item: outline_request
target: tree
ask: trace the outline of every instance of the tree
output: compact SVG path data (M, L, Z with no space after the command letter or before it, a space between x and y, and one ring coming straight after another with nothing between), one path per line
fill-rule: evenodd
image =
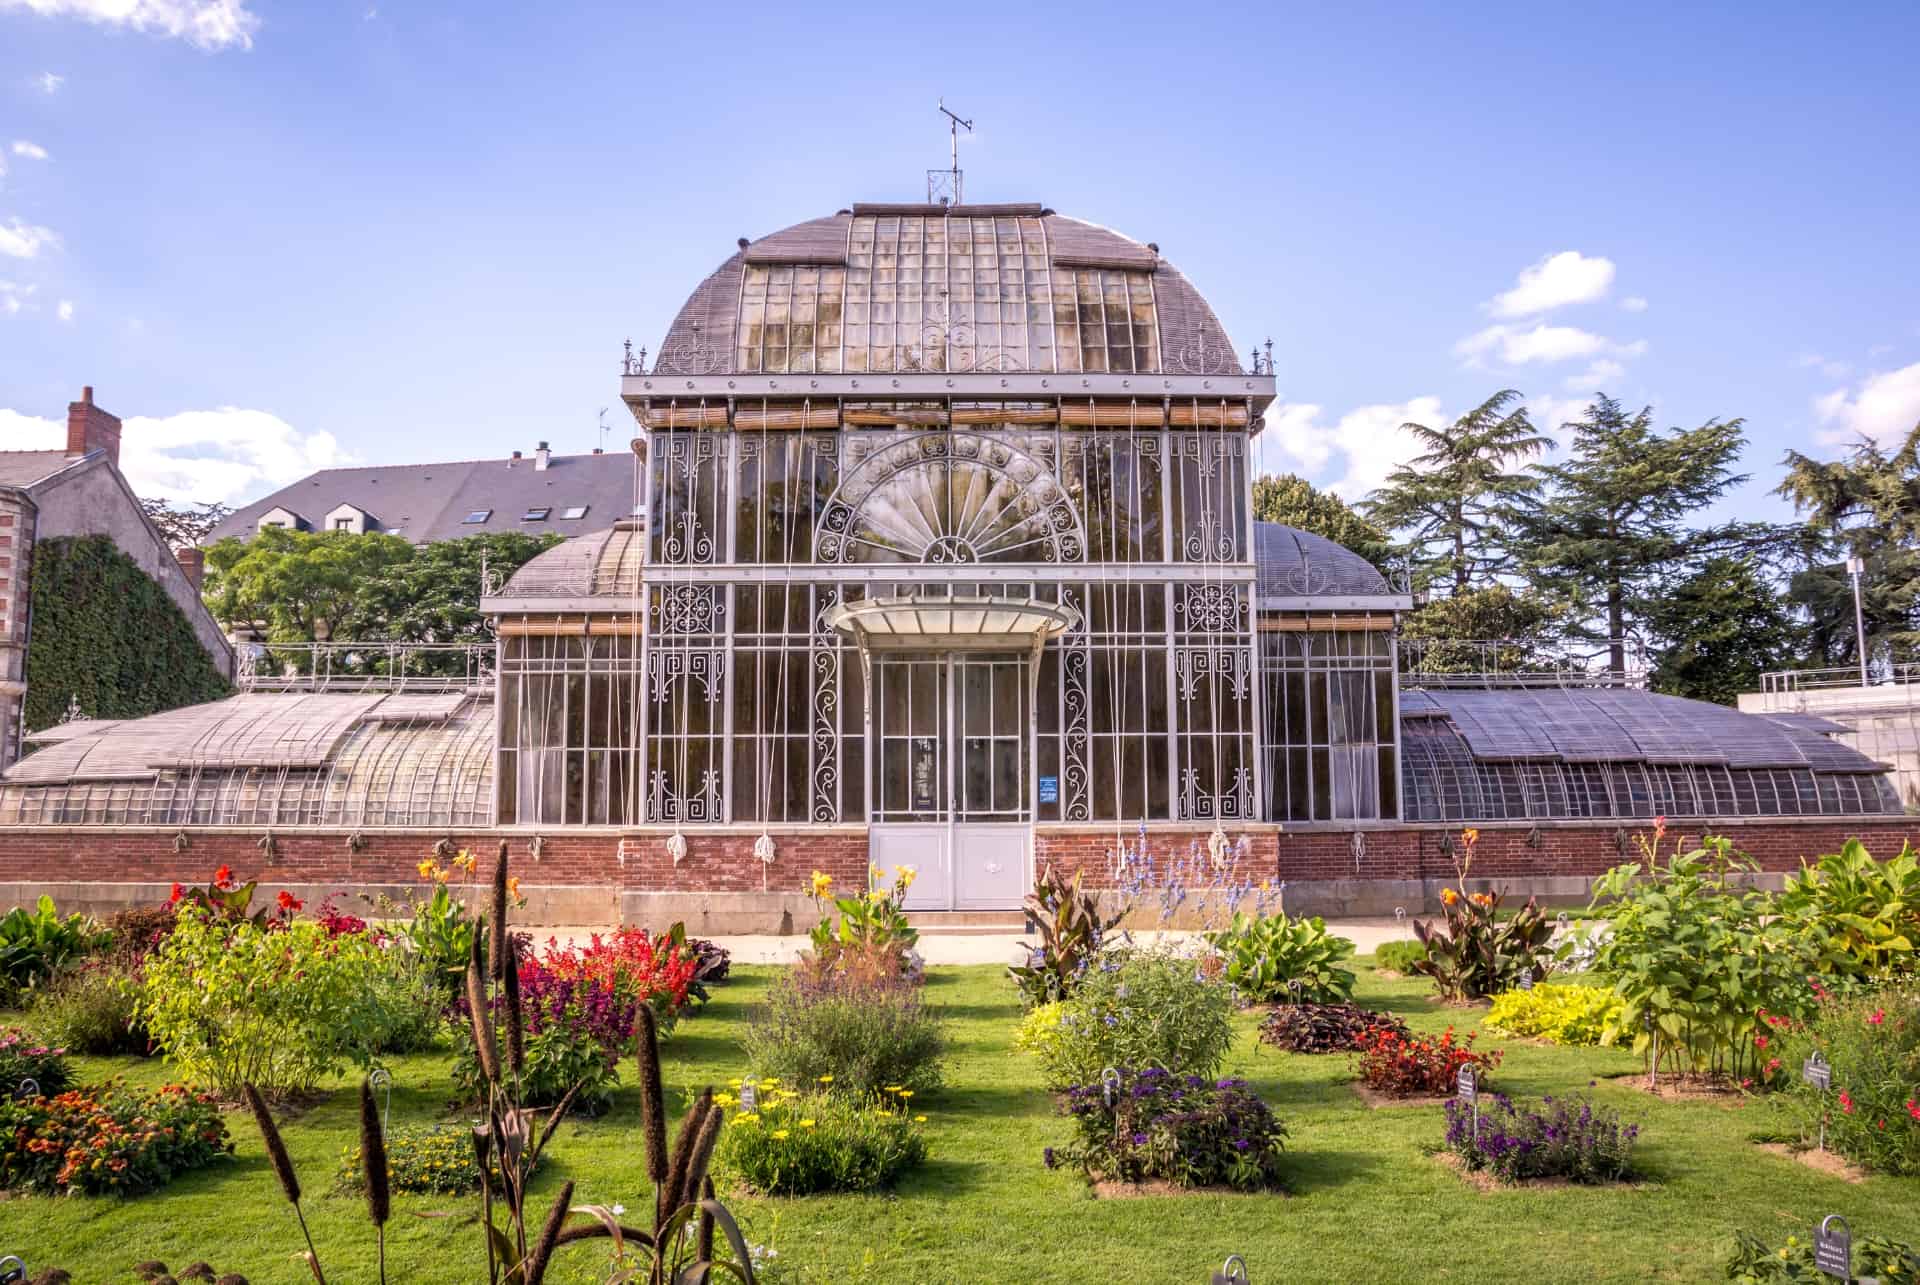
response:
M1536 491L1540 482L1532 467L1514 468L1552 448L1553 439L1536 431L1516 389L1503 389L1443 429L1408 422L1401 427L1425 448L1422 454L1393 470L1364 506L1368 516L1380 526L1403 536L1418 588L1437 582L1449 583L1455 594L1488 583L1517 565L1509 534L1516 506Z
M500 585L533 556L560 542L558 534L532 535L521 531L483 534L428 544L415 549L411 557L385 567L361 588L342 623L351 638L425 643L467 643L487 640L479 607L483 572Z
M1685 523L1746 478L1730 470L1744 444L1743 420L1710 420L1696 429L1660 431L1654 427L1650 407L1629 415L1618 401L1601 393L1576 422L1569 459L1542 469L1546 492L1521 515L1519 537L1527 549L1529 568L1555 599L1573 635L1605 642L1611 673L1625 674L1628 631L1645 618L1650 591L1677 568L1736 544L1754 529L1742 525L1688 530Z
M177 549L200 546L209 534L234 512L230 507L217 503L196 503L188 507L175 507L165 497L141 498L140 503L146 515L160 530L170 548Z
M342 625L350 620L363 629L368 622L354 613L359 597L390 568L411 558L414 549L404 538L382 533L304 532L269 526L246 542L230 537L214 544L207 552L203 595L212 613L229 631L257 629L271 642L364 641Z
M1428 602L1403 618L1400 634L1412 670L1428 673L1511 672L1551 668L1556 663L1550 652L1553 616L1547 603L1536 594L1497 584L1483 588L1470 589Z
M1648 599L1646 625L1656 641L1651 684L1655 691L1731 705L1740 692L1758 690L1760 674L1790 663L1801 645L1801 632L1775 585L1764 576L1752 558L1713 556Z
M1890 453L1864 438L1840 461L1819 461L1790 450L1784 460L1788 472L1775 492L1789 499L1806 522L1802 568L1792 581L1790 597L1807 612L1809 649L1813 658L1822 664L1858 663L1852 585L1841 563L1848 555L1863 559L1862 606L1869 655L1882 651L1892 660L1911 660L1920 649L1920 470L1920 424Z
M1393 560L1392 542L1384 531L1333 494L1318 489L1297 475L1262 476L1252 484L1253 513L1258 520L1278 523L1323 536L1364 557L1383 572L1390 570Z

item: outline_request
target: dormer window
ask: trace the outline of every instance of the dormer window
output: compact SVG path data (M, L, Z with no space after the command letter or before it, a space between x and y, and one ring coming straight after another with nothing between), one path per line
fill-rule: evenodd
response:
M528 522L547 520L551 513L551 506L537 506L528 508L521 519Z
M470 511L463 519L463 524L475 525L482 524L488 521L492 513L491 509Z

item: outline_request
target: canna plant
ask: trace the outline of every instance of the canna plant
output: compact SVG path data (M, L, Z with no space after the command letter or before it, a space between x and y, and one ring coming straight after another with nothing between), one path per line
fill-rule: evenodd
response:
M647 1171L657 1193L650 1228L624 1226L606 1205L572 1205L573 1182L564 1182L544 1212L530 1204L529 1184L540 1158L573 1100L571 1090L550 1110L535 1112L522 1105L520 1084L526 1058L526 1035L519 989L518 958L507 929L511 893L507 844L499 846L486 931L472 933L464 982L467 1014L482 1075L484 1120L473 1129L472 1142L479 1172L493 1177L479 1186L489 1285L541 1285L558 1249L602 1237L612 1240L614 1267L608 1285L707 1285L721 1275L757 1285L750 1252L732 1216L716 1198L708 1172L724 1116L710 1087L694 1101L670 1150L667 1142L657 1020L647 1004L639 1005L637 1056ZM362 1085L361 1144L369 1211L380 1238L380 1281L387 1282L383 1230L391 1211L383 1125L373 1109L370 1089ZM324 1269L307 1231L297 1176L265 1102L249 1084L246 1095L283 1192L294 1207L307 1247L305 1256L317 1285L325 1285ZM728 1257L716 1256L715 1232L724 1233ZM591 1220L568 1226L573 1214Z
M1029 948L1028 964L1009 966L1009 974L1029 1007L1067 998L1103 947L1107 936L1127 913L1125 908L1103 914L1098 894L1082 888L1082 872L1076 871L1070 881L1050 864L1039 875L1034 889L1022 901L1027 916L1041 940Z
M1413 926L1426 957L1410 962L1410 971L1432 977L1443 999L1455 1001L1476 1000L1516 986L1524 978L1538 980L1548 972L1552 925L1532 897L1508 919L1499 914L1504 895L1498 891L1467 892L1466 884L1480 833L1471 827L1462 833L1456 869L1458 885L1441 890L1445 928L1420 920Z
M1849 838L1840 853L1823 856L1790 879L1779 899L1780 914L1790 923L1828 932L1846 956L1847 972L1860 977L1912 972L1920 958L1920 858L1909 843L1895 858L1877 862L1857 838Z
M915 867L895 866L891 882L883 882L886 872L876 864L869 869L869 889L863 896L833 896L831 875L815 870L810 878L809 895L825 916L809 933L814 957L831 965L843 951L856 954L882 949L898 957L902 973L914 972L918 932L911 925L903 905L906 892L916 877Z

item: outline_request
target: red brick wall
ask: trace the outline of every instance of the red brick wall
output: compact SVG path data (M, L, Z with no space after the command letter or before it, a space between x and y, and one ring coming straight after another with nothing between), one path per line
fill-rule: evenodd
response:
M1282 830L1263 826L1228 830L1229 839L1246 838L1253 876L1296 881L1325 880L1450 878L1455 874L1454 858L1442 846L1450 838L1457 846L1460 830L1447 827L1412 827L1363 831L1363 849L1356 851L1353 832ZM1480 826L1471 878L1594 877L1613 865L1640 858L1635 836L1652 834L1649 825ZM1734 819L1706 830L1726 837L1768 871L1798 870L1801 859L1834 852L1850 837L1859 837L1879 856L1893 855L1908 839L1920 841L1920 822L1895 819L1856 822ZM1049 860L1069 871L1084 869L1088 886L1112 886L1107 870L1116 835L1083 827L1052 829L1042 826L1036 834L1036 866ZM1185 852L1192 842L1204 846L1208 831L1148 831L1148 849L1160 857ZM1663 850L1697 846L1702 830L1697 825L1669 830ZM1128 845L1138 841L1138 831L1123 832Z

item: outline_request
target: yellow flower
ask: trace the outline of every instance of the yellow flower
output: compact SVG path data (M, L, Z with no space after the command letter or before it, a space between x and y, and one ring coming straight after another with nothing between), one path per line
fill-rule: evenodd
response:
M1480 834L1477 828L1470 828L1464 830L1462 836L1464 842L1470 847L1478 842Z
M1441 895L1444 904L1450 907L1458 903L1459 895L1453 888L1443 888Z
M728 1081L730 1087L737 1089L743 1087L743 1080L737 1076Z
M917 1115L912 1118L915 1123L926 1123L928 1118L924 1115Z
M873 1114L878 1117L889 1118L895 1113L883 1108L875 1108Z
M762 1086L769 1087L777 1085L781 1081L776 1077L762 1077L756 1082Z
M894 1085L883 1086L883 1091L890 1093L898 1093L905 1087L901 1085L896 1084Z
M835 1078L831 1073L818 1076L818 1082L822 1084L831 1084Z
M722 1092L715 1094L714 1099L715 1104L722 1107L729 1107L735 1104L737 1100L733 1094Z
M813 871L811 878L812 895L816 898L824 898L829 895L832 884L831 876L819 871Z
M517 901L520 899L520 880L518 876L510 875L507 880L507 889L509 897Z
M755 1123L759 1121L760 1115L754 1112L739 1113L735 1118L737 1123Z
M434 872L435 864L431 858L427 858L418 863L416 868L420 876L424 878L432 877Z
M784 1140L790 1136L790 1131L785 1129L771 1131L771 1136L777 1140Z
M896 876L903 889L911 887L917 875L916 868L908 866L896 867Z
M476 865L476 858L472 853L466 850L461 850L453 859L452 864L472 873Z
M897 1095L903 1099L914 1097L914 1091L907 1089L899 1089Z
M878 883L883 879L883 869L876 864L870 865L870 877L873 882Z
M798 1121L801 1127L810 1129L816 1126L816 1120L809 1118Z
M884 903L888 897L888 891L884 888L875 887L867 895L867 900L876 907Z

